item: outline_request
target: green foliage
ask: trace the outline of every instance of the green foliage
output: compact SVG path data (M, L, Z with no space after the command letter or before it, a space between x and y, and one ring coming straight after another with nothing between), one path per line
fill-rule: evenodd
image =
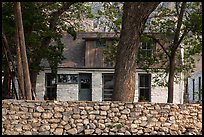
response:
M102 6L100 7L102 8L98 9L94 17L99 20L102 20L99 25L101 26L99 27L108 28L104 31L112 31L119 32L121 30L122 16L122 7L123 3L121 2L96 2L93 4L98 5Z
M106 126L111 129L113 128L113 125L109 124Z
M123 127L121 123L117 123L117 125L116 123L114 127L118 128L116 129L121 129Z
M187 6L184 13L184 17L181 28L180 37L186 29L188 34L183 38L182 42L184 46L184 64L181 63L181 58L180 45L176 52L176 68L175 79L177 83L180 79L180 72L188 73L193 71L195 65L195 61L193 57L194 55L198 55L202 54L202 14L201 2L187 2ZM173 2L171 8L164 6L159 6L152 14L149 18L145 25L146 27L145 29L146 33L155 34L155 35L160 34L158 38L162 41L166 43L165 50L170 54L172 51L172 46L178 20L178 14L176 8L176 4L179 10L181 6L181 2ZM153 76L153 81L156 83L152 86L168 86L168 78L167 80L169 69L169 64L168 66L169 59L162 49L157 45L155 50L153 56L148 57L144 57L142 61L139 55L137 58L137 62L142 68L148 72L155 72L156 76ZM108 46L104 52L105 58L106 63L115 63L115 59L117 51L117 47L119 40L113 44ZM140 41L155 43L152 39L147 37L144 33ZM114 20L117 25L121 23L120 18L118 18L119 21ZM138 54L142 54L139 49Z
M112 64L110 65L115 66L116 57L117 51L118 40L115 40L111 43L113 44L109 44L105 47L107 48L104 48L103 53L105 58L104 61L106 64Z
M187 31L187 32L183 39L181 43L183 43L185 51L184 54L184 61L185 62L181 63L181 57L180 44L176 51L176 67L175 78L176 82L179 82L180 78L180 72L188 73L193 71L193 70L195 66L195 62L193 56L197 54L201 54L202 48L202 35L201 37L202 31L202 12L201 3L199 2L188 2L184 14L184 19L183 19L180 32L180 36L185 32L183 31ZM161 41L164 40L167 46L165 46L166 51L170 54L172 52L173 40L178 22L178 13L176 12L180 11L181 3L182 2L174 2L174 6L172 8L166 7L161 7L163 6L158 7L154 14L149 20L150 21L146 23L146 29L148 32L160 34L164 34L168 39L163 40L165 39L160 38ZM157 50L154 56L154 60L150 59L146 59L146 63L141 63L145 69L150 68L153 64L157 64L158 68L162 68L165 67L164 69L149 69L149 71L154 72L158 71L161 73L157 73L157 74L153 79L156 83L156 85L163 86L168 86L168 81L166 80L168 76L169 75L165 75L169 72L169 67L168 63L169 61L169 57L165 54L163 50ZM177 7L180 10L176 10Z
M64 2L22 2L21 4L23 24L24 26L24 33L27 52L29 67L30 71L36 71L38 72L43 69L40 65L41 59L47 59L49 63L53 73L55 75L57 71L57 67L63 58L63 54L62 56L64 45L60 41L63 32L67 32L71 34L75 40L76 36L76 31L82 30L79 25L81 21L85 18L92 17L90 5L87 5L87 3L76 3L72 5L62 13L54 18L54 27L50 29L50 22L53 17L51 14L62 9L60 8L67 3ZM4 32L9 42L9 45L11 48L13 56L16 56L15 36L16 30L14 11L14 2L4 2L2 6L2 27L4 28ZM51 40L56 42L53 42L48 46L45 44Z

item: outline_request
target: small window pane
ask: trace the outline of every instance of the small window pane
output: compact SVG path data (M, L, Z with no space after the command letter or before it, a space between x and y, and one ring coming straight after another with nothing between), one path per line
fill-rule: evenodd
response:
M151 83L150 85L151 78L151 75L149 74L139 74L139 99L144 99L150 101L150 87Z
M112 94L114 86L114 74L103 74L103 101L111 101L112 99Z

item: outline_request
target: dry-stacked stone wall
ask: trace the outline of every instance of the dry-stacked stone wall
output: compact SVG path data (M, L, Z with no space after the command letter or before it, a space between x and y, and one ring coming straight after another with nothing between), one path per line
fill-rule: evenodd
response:
M14 100L2 100L2 134L7 135L15 134L16 135L60 135L81 134L104 135L178 135L195 135L202 134L202 104L176 104L154 103L146 103L140 102L134 103L112 102L83 102L78 101L74 102L46 101L36 101Z

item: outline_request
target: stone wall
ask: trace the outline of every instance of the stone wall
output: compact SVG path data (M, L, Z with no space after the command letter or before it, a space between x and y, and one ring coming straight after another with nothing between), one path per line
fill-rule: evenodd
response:
M202 104L176 104L154 103L146 103L142 102L136 103L108 102L85 102L79 101L75 102L69 101L70 102L52 101L35 101L13 100L2 100L2 134L7 135L13 134L36 135L57 135L82 134L105 135L142 135L140 134L149 135L182 135L180 134L193 135L202 134Z

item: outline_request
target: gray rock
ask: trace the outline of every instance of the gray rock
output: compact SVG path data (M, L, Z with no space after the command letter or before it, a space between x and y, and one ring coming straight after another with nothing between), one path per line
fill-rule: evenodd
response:
M56 128L54 132L53 131L54 135L62 135L63 133L63 129L61 128Z
M59 125L55 123L50 125L51 129L54 129Z
M39 130L41 132L45 131L50 130L50 126L46 124L47 125L42 125Z
M47 112L49 113L42 113L41 117L45 119L50 119L53 115L54 114Z
M111 111L114 112L119 112L119 109L117 108L111 108Z
M63 127L67 130L72 128L71 127L70 124L68 124Z
M77 129L76 128L72 128L72 129L67 130L68 134L75 135L73 134L77 134Z
M129 114L130 113L130 109L128 108L127 108L122 111L120 112L123 114Z
M130 132L126 130L124 134L127 135L131 135L131 133Z
M98 128L96 128L95 131L96 134L100 135L102 132L102 130Z
M85 119L83 122L83 124L87 125L88 123L89 125L89 119Z
M54 111L57 112L64 112L64 108L62 107L54 107Z
M102 108L100 109L106 111L110 109L110 106L103 106L99 107Z
M137 124L131 124L131 128L133 129L137 128Z
M46 120L51 123L59 123L60 121L60 119L52 119L54 118Z
M90 128L91 129L95 129L96 127L97 126L93 123L91 123L89 124Z
M85 135L91 135L94 131L94 129L85 129L84 131Z
M54 117L57 118L62 118L62 114L57 112L57 113L54 114Z
M41 116L41 113L35 112L33 113L33 117L37 118Z
M32 135L32 132L30 131L26 131L22 134L25 135Z
M86 115L88 113L84 110L82 110L81 113L82 115Z
M106 124L98 123L99 130L100 129L105 129L106 126L104 125Z
M100 115L98 114L100 113L99 110L94 110L92 111L87 112L90 114Z
M39 106L37 108L36 106L36 111L39 112L44 112L45 111L43 107Z
M88 117L90 120L94 120L96 116L94 115L90 115Z
M100 115L104 116L108 114L107 113L106 111L102 111L101 110Z

